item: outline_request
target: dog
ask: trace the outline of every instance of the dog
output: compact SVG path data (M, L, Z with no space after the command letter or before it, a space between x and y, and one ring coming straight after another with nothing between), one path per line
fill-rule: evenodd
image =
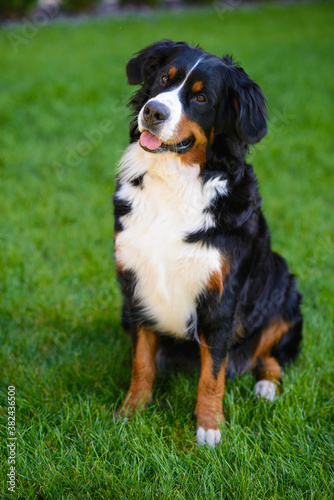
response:
M267 133L267 104L261 89L230 56L218 57L186 43L163 40L141 50L128 63L126 68L129 85L141 85L128 102L133 112L130 128L130 144L121 158L114 196L114 236L117 276L124 298L122 321L124 328L131 334L133 346L132 378L129 390L119 412L127 418L138 408L144 408L151 397L157 365L163 368L186 367L200 362L200 373L195 413L197 422L197 443L213 448L221 439L221 425L224 421L222 402L226 377L252 370L256 375L255 395L273 401L280 392L282 368L297 357L302 336L301 294L297 290L296 279L289 271L286 261L271 249L269 230L261 208L261 199L252 165L245 163L249 146L258 143Z

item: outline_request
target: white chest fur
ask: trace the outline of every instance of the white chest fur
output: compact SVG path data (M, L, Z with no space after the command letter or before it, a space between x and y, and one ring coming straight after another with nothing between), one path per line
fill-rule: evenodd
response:
M204 184L199 177L199 165L184 166L175 154L155 155L143 151L136 143L128 148L121 162L120 180L122 185L116 196L132 204L132 211L121 219L124 230L117 234L116 245L116 259L123 269L134 271L137 279L135 294L147 314L155 323L158 329L179 337L185 337L191 319L196 321L196 298L207 285L211 275L221 269L222 257L217 249L197 243L190 244L183 241L188 233L215 226L211 215L204 210L217 195L226 194L226 181L216 178ZM130 180L145 172L142 187L132 185Z

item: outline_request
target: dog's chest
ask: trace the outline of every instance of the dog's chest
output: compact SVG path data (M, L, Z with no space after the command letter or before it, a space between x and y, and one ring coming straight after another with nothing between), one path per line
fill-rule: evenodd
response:
M180 337L186 337L190 322L196 322L196 298L208 285L212 274L221 271L222 259L219 250L199 243L191 244L184 241L187 234L214 226L214 218L205 210L209 205L211 200L223 188L222 184L208 185L204 186L195 172L187 172L174 179L164 179L154 173L145 173L142 186L135 186L129 182L124 182L116 196L131 204L131 212L120 219L124 228L116 237L116 260L123 269L134 271L136 278L135 298L139 301L145 312L154 322L158 330Z

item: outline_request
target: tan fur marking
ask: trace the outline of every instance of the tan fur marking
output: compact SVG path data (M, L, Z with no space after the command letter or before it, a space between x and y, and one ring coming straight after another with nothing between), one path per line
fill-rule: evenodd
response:
M222 296L223 290L223 286L225 279L229 272L229 265L226 260L223 260L220 271L216 271L211 274L208 282L207 289L211 290L215 291L214 290L218 291L220 296Z
M180 130L181 136L183 132L182 127L184 127L184 131L188 131L188 132L184 137L184 138L189 137L190 134L194 135L194 136L196 140L196 144L203 144L207 145L207 138L203 130L197 123L187 119L185 117L182 124L182 120L180 120Z
M291 324L281 319L276 319L269 323L267 327L262 331L260 340L253 357L254 362L259 357L269 356L272 348L276 344L277 344L282 337L288 330L291 326Z
M180 121L177 129L172 139L172 143L177 143L182 141L186 139L191 136L195 137L195 143L190 151L181 156L181 161L185 164L189 165L198 164L203 166L206 160L206 153L208 145L213 142L214 134L214 130L212 127L209 142L203 130L197 123L190 120L185 116L183 116Z
M210 134L210 139L209 144L211 145L213 143L214 137L214 128L213 126Z
M116 232L114 235L114 239L115 255L115 259L116 267L118 271L118 272L122 272L124 270L124 266L122 262L117 258L118 250L117 238L119 234L119 232Z
M189 152L181 156L182 162L189 165L194 164L198 164L203 165L206 159L207 139L203 130L198 124L190 120L186 116L182 116L180 120L177 128L170 142L174 144L186 139L191 136L195 137L195 143Z
M242 324L238 319L237 321L237 325L234 331L233 338L233 343L238 342L239 339L243 339L244 335L244 329Z
M181 160L183 164L188 165L198 165L203 166L206 160L206 154L207 146L203 144L202 144L197 146L195 145L193 146L191 150L183 155L182 154Z
M279 381L281 374L281 368L276 359L271 356L271 351L274 345L276 345L292 325L280 318L279 318L269 323L269 325L262 331L260 340L253 357L252 363L253 367L257 365L256 370L260 380L271 380L273 379Z
M227 359L221 365L216 379L214 376L213 371L213 362L210 350L206 345L204 337L201 336L200 352L201 360L201 373L198 388L197 403L195 412L197 420L197 427L201 427L206 430L211 429L218 430L218 424L225 421L224 420L222 401L225 387L225 371L227 363Z
M218 271L215 271L215 272L211 274L209 280L207 288L214 291L218 291L220 296L222 296L223 288L223 280L222 273Z
M281 377L282 369L277 360L273 357L265 357L259 360L260 362L256 369L257 375L259 380L274 380L279 382Z
M122 273L124 270L124 265L116 258L115 260L116 264L116 268L119 273Z
M177 68L175 67L171 67L168 72L168 75L170 79L173 79L177 71Z
M192 92L195 93L199 92L203 89L204 85L202 81L198 81L194 83L192 87Z
M207 139L203 130L197 123L192 121L183 115L180 120L176 131L174 134L174 138L179 142L187 138L192 135L195 137L196 144L207 144Z
M145 408L145 407L151 396L156 371L155 366L155 356L158 344L158 339L151 329L143 327L139 327L137 335L137 343L133 352L132 371L132 378L129 390L121 406L120 413L127 415L132 413L138 408Z

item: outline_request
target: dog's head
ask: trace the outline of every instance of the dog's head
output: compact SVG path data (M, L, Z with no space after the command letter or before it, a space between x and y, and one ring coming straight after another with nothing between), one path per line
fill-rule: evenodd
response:
M259 142L267 133L265 98L259 86L250 79L243 69L235 65L230 57L226 56L221 59L198 48L190 47L186 42L174 42L167 40L151 45L140 51L127 65L128 82L133 85L142 84L141 88L130 101L135 113L131 131L132 142L139 139L141 147L150 152L156 154L171 152L184 155L191 161L204 163L209 145L219 142L219 137L225 137L235 144L251 145Z

